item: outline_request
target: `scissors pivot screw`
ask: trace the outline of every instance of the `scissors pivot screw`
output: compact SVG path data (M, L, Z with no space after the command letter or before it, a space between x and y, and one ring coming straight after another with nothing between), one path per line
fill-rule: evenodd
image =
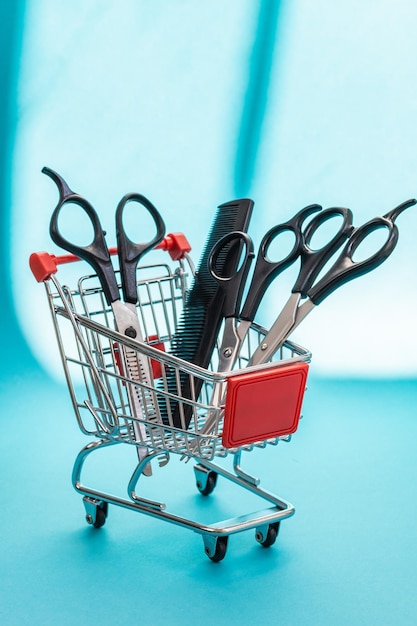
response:
M232 354L232 350L231 348L227 348L223 351L223 355L227 358L231 356Z
M131 338L136 338L137 334L136 330L131 326L125 330L125 335Z
M261 350L263 350L263 351L267 349L268 345L265 341L264 343L261 344Z

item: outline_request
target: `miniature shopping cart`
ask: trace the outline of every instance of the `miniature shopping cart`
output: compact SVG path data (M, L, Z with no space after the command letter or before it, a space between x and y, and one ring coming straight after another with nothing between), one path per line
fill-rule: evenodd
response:
M68 287L57 275L58 265L80 260L70 254L60 257L46 253L34 253L29 262L38 282L44 282L66 379L79 428L92 440L76 456L72 477L73 486L83 497L87 522L97 528L105 524L109 503L195 531L202 536L206 555L214 562L225 557L229 535L253 528L258 542L267 548L275 542L281 521L293 515L294 506L260 487L259 481L241 468L241 454L289 440L298 426L310 358L309 351L287 341L270 363L248 367L250 356L261 343L266 331L254 322L244 341L233 372L216 373L218 358L216 350L209 368L205 370L170 353L193 274L193 266L186 251L167 262L159 256L165 253L155 251L155 263L139 266L137 273L138 304L137 311L146 341L138 341L115 331L112 312L96 274L79 276ZM218 475L254 494L270 505L266 508L215 523L205 524L168 512L164 503L139 496L138 480L153 481L145 476L154 465L163 467L174 458L182 461L193 460L197 489L205 497L215 488ZM116 444L127 444L142 452L127 483L128 497L121 497L84 485L81 479L84 464L92 454ZM131 368L124 368L123 357L126 353L135 358L139 368L145 364L152 377L133 376ZM192 393L183 395L184 379ZM60 275L79 265L60 268ZM140 411L132 400L133 395L140 400ZM180 423L172 417L174 413L180 416Z

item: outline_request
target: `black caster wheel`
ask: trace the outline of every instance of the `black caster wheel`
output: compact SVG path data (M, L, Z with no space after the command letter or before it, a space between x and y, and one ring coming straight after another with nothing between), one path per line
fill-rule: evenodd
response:
M86 518L87 523L91 525L95 528L101 528L105 524L108 512L108 503L101 501L95 501L91 499L84 499L87 511Z
M101 528L99 527L105 526L104 525L106 521L106 514L102 508L98 507L97 510L96 514L96 518L92 525L96 528Z
M217 481L217 473L213 472L210 472L207 477L206 485L202 485L198 480L197 483L197 487L201 494L205 496L206 496L212 493L216 485Z
M215 471L209 470L200 465L196 465L194 469L196 477L196 484L197 488L202 495L206 496L212 493L217 483L217 477L218 475Z
M276 522L268 525L266 532L263 532L263 530L257 530L256 535L256 539L263 547L267 548L273 545L277 538L279 530L280 522Z
M214 544L206 545L205 552L209 559L215 562L219 562L224 559L226 555L228 542L228 536L221 536L215 538Z

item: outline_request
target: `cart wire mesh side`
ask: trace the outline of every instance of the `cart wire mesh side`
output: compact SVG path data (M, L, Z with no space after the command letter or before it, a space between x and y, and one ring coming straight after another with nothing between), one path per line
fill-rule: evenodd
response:
M137 273L138 304L137 310L145 341L140 342L114 331L113 315L96 275L83 275L71 286L63 284L55 272L60 257L54 257L51 271L33 273L44 282L66 380L79 428L92 440L79 453L74 463L73 486L83 496L88 521L97 527L104 524L110 503L150 515L195 531L203 536L206 555L216 562L225 557L228 535L256 527L256 538L264 546L272 545L277 535L279 522L294 513L294 506L260 487L258 480L244 472L240 465L242 452L288 441L297 427L311 353L293 343L287 341L269 363L248 368L250 356L261 343L267 331L254 322L243 344L234 371L217 374L218 354L215 350L208 370L171 355L171 349L194 269L187 254L171 263L158 263L140 266ZM218 474L274 505L266 509L207 526L166 512L164 504L142 498L136 494L136 487L148 463L157 458L161 467L168 462L172 453L182 460L194 459L197 487L204 496L213 491ZM96 450L121 443L148 449L147 457L139 461L128 482L128 498L122 498L84 486L81 480L82 468L88 456ZM219 460L231 455L233 471L226 470ZM141 379L140 369L145 361L152 377ZM280 411L291 413L289 423L280 424ZM141 412L133 411L132 394L139 401ZM181 389L186 378L191 393L184 396ZM45 253L36 253L32 265ZM251 414L260 405L262 415Z

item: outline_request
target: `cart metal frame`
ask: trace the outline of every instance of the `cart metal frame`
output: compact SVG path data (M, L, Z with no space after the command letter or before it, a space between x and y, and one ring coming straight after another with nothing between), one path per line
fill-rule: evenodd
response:
M237 372L216 373L218 355L214 355L210 369L201 368L169 354L171 341L176 331L194 267L187 254L172 264L158 263L139 267L138 272L138 314L149 342L139 342L122 335L112 329L113 319L97 277L91 274L80 277L75 287L62 285L53 270L43 279L67 384L79 428L86 435L94 438L76 456L72 474L72 486L83 498L87 522L98 529L106 522L109 504L147 515L193 531L202 536L205 554L216 563L223 559L226 553L229 535L255 528L255 539L265 547L271 546L277 538L280 522L292 516L296 510L291 503L260 487L259 479L245 472L241 467L242 453L291 440L291 434L253 441L234 448L224 447L222 440L225 403L211 404L213 397L225 399L228 379ZM142 498L138 493L138 481L146 474L145 469L156 462L163 468L173 453L186 461L193 460L197 488L203 496L209 495L215 488L218 475L257 496L271 506L259 510L210 524L204 524L169 512L164 502ZM93 453L121 443L148 447L149 455L138 462L127 483L127 497L121 497L85 485L82 480L84 465ZM310 362L311 353L288 340L269 364L247 367L251 355L266 334L266 330L254 323L241 349L236 366L238 373L268 372L289 364ZM142 359L147 358L156 378L150 384L131 380L121 366L117 356L121 345L134 352ZM192 406L192 421L186 429L173 425L170 406ZM181 397L181 376L203 380L202 391L198 397L186 398ZM133 385L142 394L144 411L140 417L131 415L128 388ZM156 423L146 408L149 396L165 408L165 421ZM168 388L166 382L168 370L176 371L177 389ZM145 425L145 439L138 440L138 429L133 426L138 422ZM215 459L232 458L231 471ZM60 257L53 256L54 265L59 264Z

